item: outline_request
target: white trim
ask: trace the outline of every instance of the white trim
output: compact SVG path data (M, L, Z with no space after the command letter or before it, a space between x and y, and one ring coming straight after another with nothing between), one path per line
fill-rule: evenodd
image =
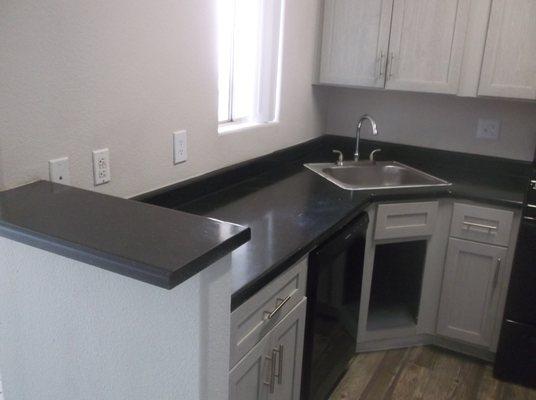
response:
M252 121L247 122L231 123L220 124L218 128L218 134L222 136L225 135L234 133L247 131L261 128L265 128L274 127L279 125L279 121L260 122Z

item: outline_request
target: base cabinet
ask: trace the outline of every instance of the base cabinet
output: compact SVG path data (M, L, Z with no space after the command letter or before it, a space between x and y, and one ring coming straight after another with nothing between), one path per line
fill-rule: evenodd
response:
M306 310L306 298L305 298L287 315L259 342L246 354L243 359L234 366L229 375L230 383L229 396L230 400L299 400L300 392L301 373Z
M448 246L438 323L438 333L446 337L489 348L492 344L493 331L498 320L499 292L504 273L507 249L502 247L459 239L451 238Z

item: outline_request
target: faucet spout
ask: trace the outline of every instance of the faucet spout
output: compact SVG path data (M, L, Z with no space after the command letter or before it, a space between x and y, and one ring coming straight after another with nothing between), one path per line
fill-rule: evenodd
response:
M375 137L378 134L377 125L375 121L370 115L366 114L365 113L358 121L356 131L356 143L354 157L354 161L358 161L360 157L359 150L359 145L362 125L367 119L370 123L372 128L372 133Z

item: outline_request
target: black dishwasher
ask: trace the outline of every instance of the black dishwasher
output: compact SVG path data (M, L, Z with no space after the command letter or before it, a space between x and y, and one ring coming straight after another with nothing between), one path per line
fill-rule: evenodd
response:
M368 215L363 213L312 252L309 257L307 292L308 300L302 384L302 400L323 400L327 398L347 370L349 362L355 354L359 306L368 220Z

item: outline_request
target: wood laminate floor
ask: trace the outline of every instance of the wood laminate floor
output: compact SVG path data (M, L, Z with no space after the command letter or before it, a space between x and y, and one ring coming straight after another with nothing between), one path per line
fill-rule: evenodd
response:
M359 354L352 361L349 369L331 396L329 400L412 400L416 399L429 400L536 400L536 391L494 379L491 364L431 346Z

